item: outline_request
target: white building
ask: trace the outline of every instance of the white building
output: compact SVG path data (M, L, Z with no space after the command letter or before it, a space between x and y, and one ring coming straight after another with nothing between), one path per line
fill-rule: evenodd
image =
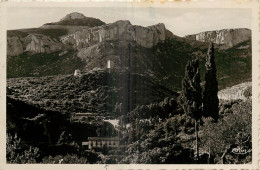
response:
M76 71L75 69L74 76L81 76L81 72L78 68Z

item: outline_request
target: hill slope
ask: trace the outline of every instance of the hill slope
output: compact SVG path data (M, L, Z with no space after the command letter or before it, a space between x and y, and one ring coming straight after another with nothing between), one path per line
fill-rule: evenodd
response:
M116 116L119 114L125 114L137 106L137 105L148 104L152 102L161 102L166 96L177 97L178 94L164 87L157 84L150 79L138 74L129 74L125 72L120 73L116 72L108 72L105 70L97 70L84 74L80 77L71 75L62 76L36 77L20 78L8 79L7 84L8 88L14 92L9 95L12 98L18 99L34 105L39 105L39 107L64 113L85 112L97 113L103 115L109 115ZM120 108L117 112L115 107L120 105Z

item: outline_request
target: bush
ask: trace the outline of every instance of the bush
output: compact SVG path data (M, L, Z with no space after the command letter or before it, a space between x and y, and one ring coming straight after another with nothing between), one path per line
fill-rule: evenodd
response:
M88 163L88 159L85 157L79 157L78 155L74 154L68 154L64 156L62 155L57 155L53 157L51 156L43 158L43 162L41 163L48 164L84 164Z
M193 153L194 151L190 149L183 148L178 141L179 137L177 135L180 131L180 121L178 117L173 117L166 120L155 125L154 129L142 135L143 140L138 140L128 146L127 155L122 161L121 163L125 163L156 164L162 164L183 163L192 163L194 157Z
M204 151L216 157L215 163L247 163L251 162L251 152L240 156L236 154L232 153L232 149L238 147L250 151L252 147L251 140L252 134L251 130L252 120L251 121L252 113L252 104L250 100L243 102L242 101L233 105L232 104L231 113L226 115L216 123L214 123L208 119L206 120L202 129L203 133L201 138Z
M36 163L37 158L39 158L39 148L22 144L21 139L19 138L15 135L14 137L9 134L7 134L6 147L6 153L7 163L23 164L32 163Z

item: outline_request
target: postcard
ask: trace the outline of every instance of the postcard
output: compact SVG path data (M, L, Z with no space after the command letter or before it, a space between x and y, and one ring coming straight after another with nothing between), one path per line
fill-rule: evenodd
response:
M0 4L1 38L0 42L1 54L0 66L1 72L0 92L1 108L1 145L0 170L22 169L101 169L105 170L170 169L259 169L259 105L259 2L253 1L79 1L75 2L39 1L5 1Z

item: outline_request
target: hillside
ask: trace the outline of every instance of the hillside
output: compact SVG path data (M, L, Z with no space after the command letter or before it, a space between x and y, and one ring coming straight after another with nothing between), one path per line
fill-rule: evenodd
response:
M43 141L48 139L48 136L51 136L55 138L49 140L53 141L51 140L57 140L57 136L61 133L61 129L55 128L53 128L54 126L58 126L61 128L66 125L66 117L60 113L58 112L46 110L43 109L29 104L24 103L24 102L7 97L7 107L8 111L7 118L7 131L10 133L15 133L15 132L21 135L26 140L27 140L31 137L22 131L24 130L21 125L27 126L25 129L30 129L32 135L40 141L44 140ZM50 129L45 133L45 135L40 134L36 131L44 130L45 127L41 127L45 125L43 125L33 126L33 121L37 122L38 121L43 121L41 120L46 119L50 121L48 125ZM28 126L34 127L35 128L28 128ZM52 128L54 129L50 130L52 126Z
M14 92L8 95L8 96L43 108L69 114L77 112L86 112L97 113L103 115L110 115L115 116L126 113L134 108L138 105L147 104L154 102L162 101L167 96L177 97L177 93L171 91L164 87L159 85L147 78L137 74L133 74L112 72L109 73L104 70L97 70L86 73L79 77L71 75L60 76L36 77L20 78L8 79L7 84L8 89ZM116 105L120 105L120 111L115 111Z

